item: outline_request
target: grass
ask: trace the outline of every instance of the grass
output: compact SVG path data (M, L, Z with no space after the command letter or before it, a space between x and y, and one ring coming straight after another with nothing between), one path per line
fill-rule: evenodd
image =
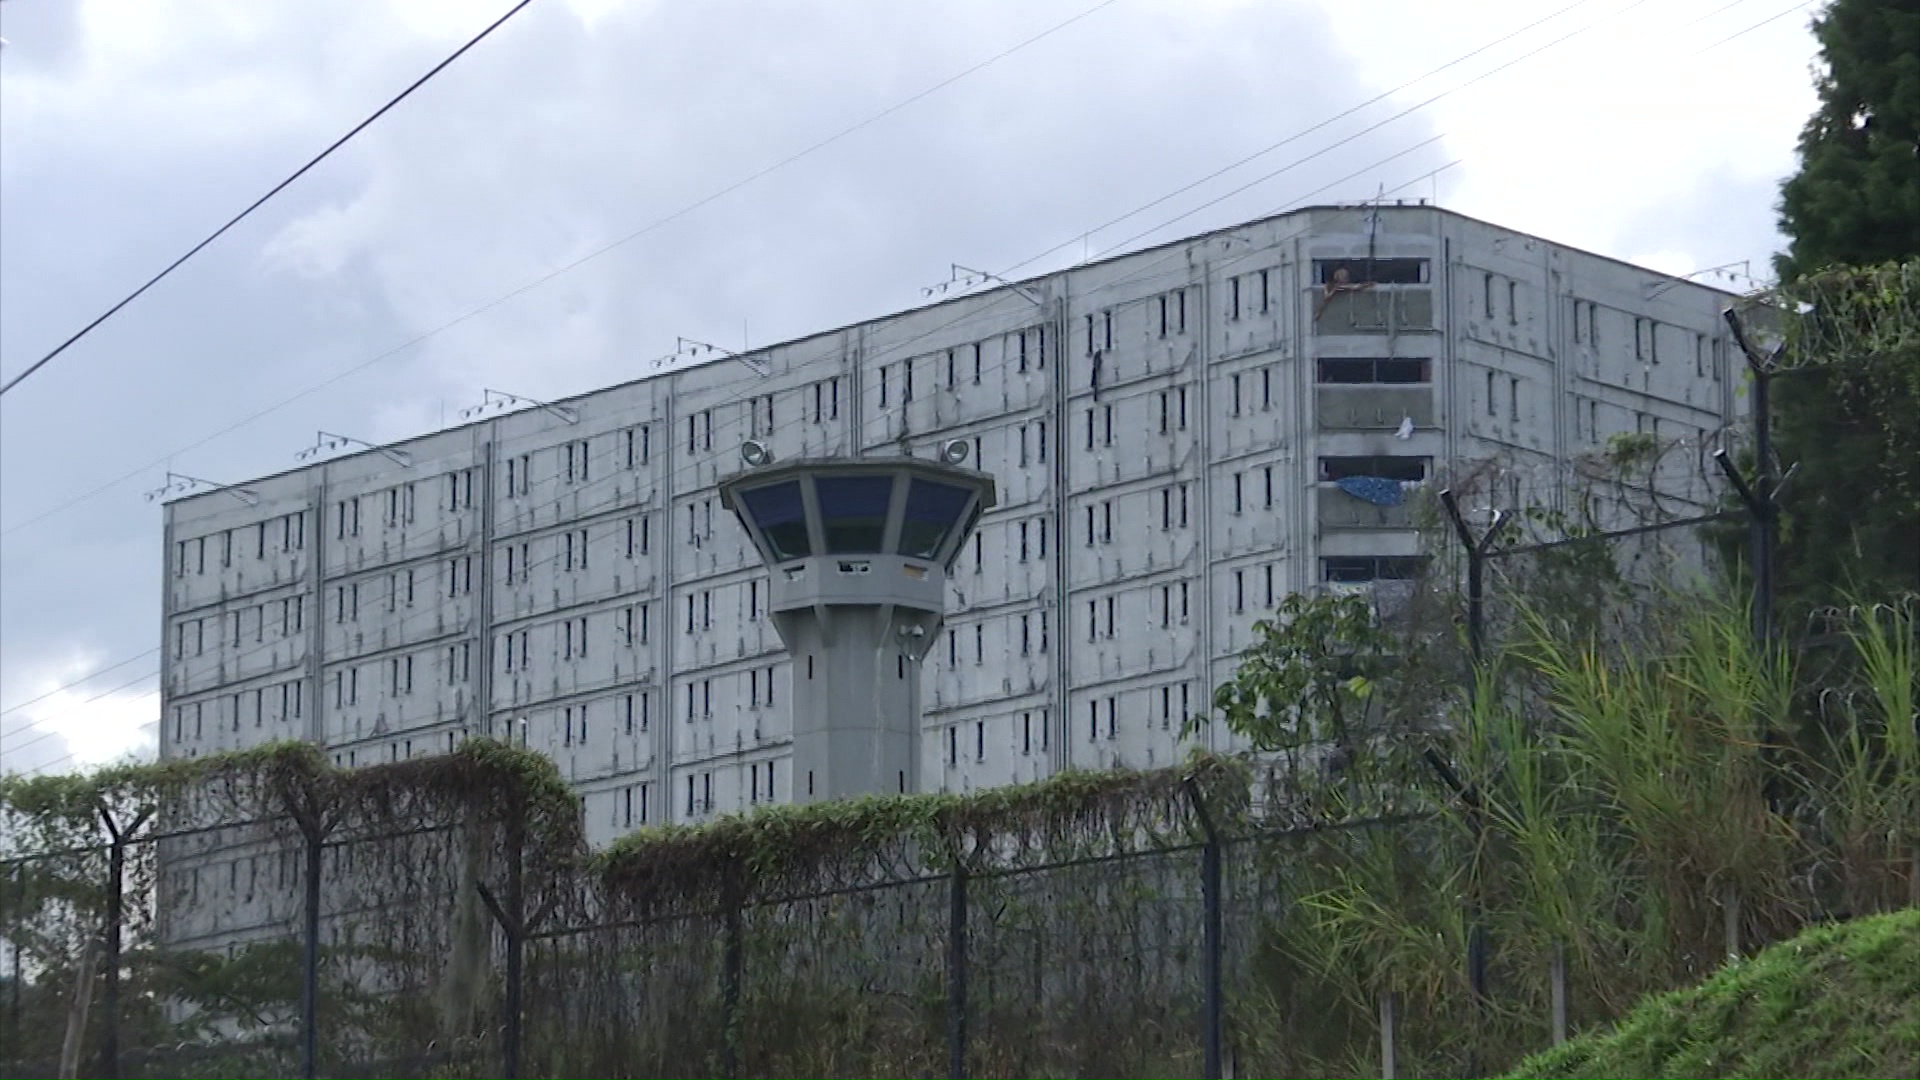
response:
M1512 1077L1908 1077L1920 1075L1920 908L1816 928L1724 968L1699 986L1652 997L1633 1010L1614 1030L1585 1036L1524 1061Z

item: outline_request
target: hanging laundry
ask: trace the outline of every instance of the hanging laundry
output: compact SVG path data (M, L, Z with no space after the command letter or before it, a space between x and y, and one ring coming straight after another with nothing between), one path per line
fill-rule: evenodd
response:
M1336 487L1351 496L1378 506L1396 506L1402 504L1406 495L1401 481L1381 477L1349 476L1335 481Z

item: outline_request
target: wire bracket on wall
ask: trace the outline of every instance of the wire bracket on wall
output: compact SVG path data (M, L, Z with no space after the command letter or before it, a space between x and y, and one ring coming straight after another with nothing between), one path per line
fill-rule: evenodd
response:
M352 446L360 447L374 452L403 467L412 467L412 456L405 451L370 443L360 439L318 430L314 444L296 453L296 460L312 460L330 451Z
M166 483L161 487L145 493L145 500L149 502L167 499L173 496L189 494L203 490L216 491L233 497L250 507L259 504L259 495L248 489L235 487L168 471L166 475Z
M1038 307L1045 307L1044 298L1031 286L1010 282L997 274L973 269L957 263L951 263L949 280L920 289L923 297L943 296L949 294L959 295L983 284L990 282L1012 290Z
M718 355L738 361L761 377L769 377L772 373L771 364L762 357L739 353L725 348L681 336L676 338L676 351L662 362L676 361Z
M522 406L533 406L571 425L579 423L579 414L575 409L489 388L483 388L483 402L461 410L460 417L469 419L491 412L503 412Z

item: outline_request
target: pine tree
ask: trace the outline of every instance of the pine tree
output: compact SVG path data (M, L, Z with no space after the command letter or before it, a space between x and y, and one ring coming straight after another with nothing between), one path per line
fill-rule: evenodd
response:
M1920 590L1920 504L1912 497L1920 461L1894 461L1909 454L1920 417L1920 349L1871 357L1818 357L1796 374L1776 379L1773 398L1779 456L1799 465L1799 475L1784 499L1778 583L1790 609L1837 602L1850 591L1874 598L1893 592ZM1800 169L1783 183L1779 219L1791 246L1776 262L1783 283L1835 266L1861 267L1920 258L1920 0L1834 0L1812 24L1822 52L1815 79L1820 103L1799 137Z
M1860 266L1920 256L1920 0L1835 0L1812 24L1821 48L1822 69L1815 78L1821 104L1804 128L1799 141L1800 170L1782 185L1781 227L1792 243L1777 268L1785 281L1836 263Z

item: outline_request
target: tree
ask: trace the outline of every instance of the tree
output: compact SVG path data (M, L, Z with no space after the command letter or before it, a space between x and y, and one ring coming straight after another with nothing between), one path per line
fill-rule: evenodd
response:
M1435 684L1449 678L1429 657L1429 635L1383 621L1370 597L1348 593L1288 594L1271 617L1254 623L1255 641L1243 652L1233 678L1215 690L1212 709L1228 730L1247 740L1255 751L1275 756L1284 766L1284 774L1269 777L1278 785L1268 797L1292 801L1307 818L1361 816L1400 808L1413 788L1409 774L1422 768L1416 755L1421 733L1437 717L1444 694ZM1190 736L1207 717L1190 717L1185 732Z
M1920 4L1912 0L1835 0L1813 24L1823 67L1815 79L1821 104L1804 128L1799 141L1800 169L1782 184L1781 227L1792 243L1776 267L1785 282L1838 263L1861 266L1920 255L1920 27Z
M1920 589L1920 503L1911 494L1917 463L1898 459L1914 444L1920 416L1920 348L1879 335L1869 350L1834 350L1838 337L1828 329L1801 337L1816 346L1791 359L1796 373L1776 383L1774 398L1780 456L1801 468L1793 490L1785 497L1778 570L1782 597L1792 609L1828 604L1845 590L1875 595ZM1835 0L1812 24L1822 50L1816 81L1820 103L1799 138L1800 169L1783 183L1779 222L1792 243L1776 264L1789 300L1805 300L1793 291L1819 278L1840 279L1846 272L1820 273L1838 265L1859 268L1920 257L1920 3L1915 0ZM1812 311L1812 320L1853 319L1861 304L1850 297L1844 312ZM1904 286L1911 276L1881 277Z

